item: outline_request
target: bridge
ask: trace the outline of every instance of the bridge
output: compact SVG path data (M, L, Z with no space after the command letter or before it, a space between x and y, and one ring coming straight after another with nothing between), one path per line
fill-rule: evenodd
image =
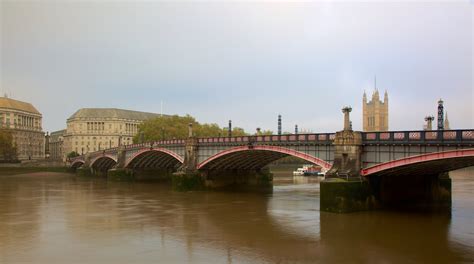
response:
M451 204L451 180L446 172L474 165L474 129L463 130L409 131L368 132L352 131L349 119L349 111L344 111L345 116L344 130L333 133L198 138L194 137L190 124L188 138L127 145L81 155L71 160L71 167L78 170L80 174L104 175L113 180L146 179L153 178L172 179L173 185L176 189L226 188L243 187L254 190L266 190L272 187L271 173L265 169L267 165L283 157L292 156L320 166L326 173L326 178L321 184L321 210L340 212L372 209L392 204L409 203L432 203Z

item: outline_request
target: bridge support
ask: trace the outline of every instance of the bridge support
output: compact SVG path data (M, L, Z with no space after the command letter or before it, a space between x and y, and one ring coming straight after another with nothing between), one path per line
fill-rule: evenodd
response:
M260 169L258 170L235 170L213 171L209 171L201 172L205 180L204 182L206 187L210 189L225 190L245 191L260 192L271 192L273 189L273 176L271 172L267 169Z
M178 172L172 174L172 185L174 190L178 191L199 190L203 190L205 186L203 177L197 169L198 159L198 145L199 143L197 138L195 138L193 134L192 123L188 124L188 138L185 143L185 155L184 162Z
M107 179L113 181L130 181L134 179L133 175L133 171L125 168L126 158L126 152L123 146L120 146L118 150L117 157L117 163L115 167L107 171Z
M84 164L80 167L76 169L76 175L82 177L89 177L93 176L93 174L91 166L91 158L89 154L86 154L84 158Z
M372 194L369 182L365 179L360 177L362 145L362 137L360 132L352 130L349 114L352 111L350 107L343 108L344 118L344 130L336 133L334 143L335 149L333 166L326 174L325 180L320 185L321 190L320 197L320 209L323 211L344 213L355 211L368 210L377 206L374 198Z

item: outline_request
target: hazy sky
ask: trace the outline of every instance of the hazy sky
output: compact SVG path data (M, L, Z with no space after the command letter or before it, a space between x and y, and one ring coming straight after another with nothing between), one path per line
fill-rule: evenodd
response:
M85 107L113 107L160 113L160 101L164 101L164 113L169 114L190 114L202 122L213 122L224 127L231 118L234 125L253 131L258 127L276 131L278 114L283 115L283 130L294 131L294 125L317 132L331 132L342 129L342 106L353 106L352 118L355 129L362 129L361 102L364 89L371 95L375 73L379 90L390 92L390 130L421 129L425 115L436 115L437 99L443 97L452 128L474 128L473 43L473 24L474 6L471 1L393 1L345 2L333 1L294 3L272 2L202 2L70 1L0 1L1 42L0 51L0 92L8 92L13 98L33 103L43 115L45 132L64 128L66 119L78 109Z

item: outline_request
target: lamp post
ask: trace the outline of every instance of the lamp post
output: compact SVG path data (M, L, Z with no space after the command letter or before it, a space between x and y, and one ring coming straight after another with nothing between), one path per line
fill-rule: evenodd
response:
M347 106L343 108L342 111L344 114L344 131L347 131L352 130L350 119L350 117L349 115L352 110L353 109L349 106Z

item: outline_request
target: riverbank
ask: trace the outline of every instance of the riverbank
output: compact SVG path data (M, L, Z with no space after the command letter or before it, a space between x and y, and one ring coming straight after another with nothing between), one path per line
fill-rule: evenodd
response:
M0 176L14 175L31 173L42 172L57 172L66 173L71 172L71 169L67 167L0 167Z

